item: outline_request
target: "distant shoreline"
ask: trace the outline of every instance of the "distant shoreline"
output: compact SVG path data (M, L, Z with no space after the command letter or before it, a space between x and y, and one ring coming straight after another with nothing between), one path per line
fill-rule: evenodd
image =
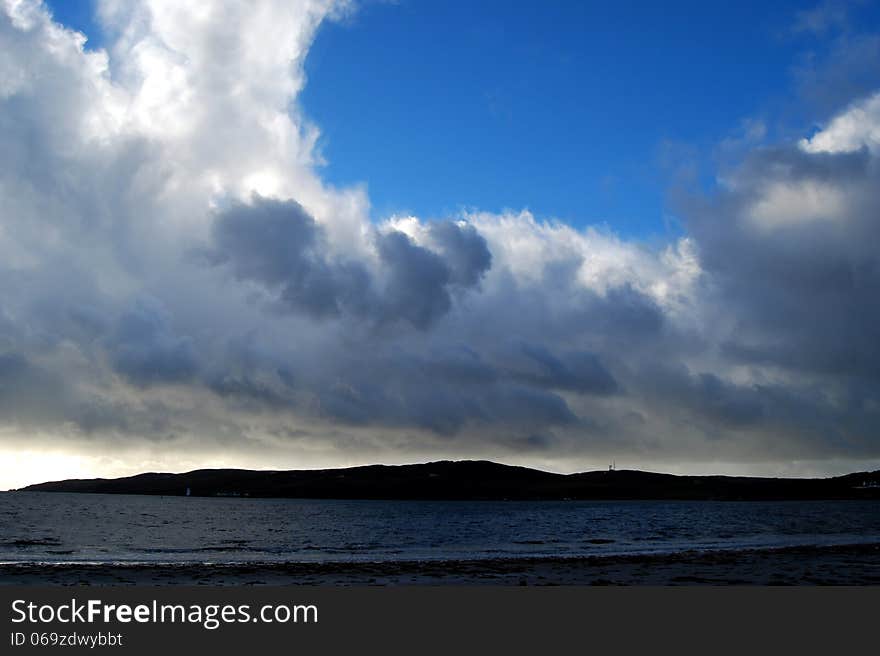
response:
M360 585L776 585L880 585L880 543L860 543L828 546L800 546L700 552L688 551L664 554L489 559L385 562L261 563L225 565L161 564L70 564L53 565L34 563L0 564L0 585Z
M197 470L185 473L148 473L116 479L75 479L35 484L21 489L27 491L178 496L374 500L755 500L880 499L880 471L855 473L823 479L737 477L727 476L687 476L628 470L615 470L560 474L484 461L442 461L415 465L374 465L341 469L274 471L227 469Z
M516 503L521 502L540 503L593 502L598 503L659 502L754 503L816 501L854 501L880 501L880 496L827 496L805 497L708 497L704 498L682 497L646 497L556 498L550 497L532 498L528 497L506 498L476 497L327 497L301 496L243 496L211 495L199 496L193 495L192 498L201 500L210 499L223 500L238 499L246 501L275 500L303 501L396 502L402 501L447 503L454 502ZM35 494L66 494L90 496L95 495L126 496L138 497L149 496L161 498L172 497L176 498L182 495L123 492L100 492L31 490L22 488L0 491L0 495Z

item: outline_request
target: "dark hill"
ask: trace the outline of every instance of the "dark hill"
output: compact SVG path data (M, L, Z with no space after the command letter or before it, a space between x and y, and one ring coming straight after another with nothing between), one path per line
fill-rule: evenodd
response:
M151 473L116 479L69 480L32 485L22 489L29 491L162 495L185 495L188 488L193 496L229 496L356 499L710 499L729 500L838 499L880 499L880 471L860 473L826 479L792 479L714 476L679 476L638 471L597 471L565 475L483 461L442 461L423 464L391 466L377 465L340 469L285 471L260 471L229 469L199 470L181 474Z

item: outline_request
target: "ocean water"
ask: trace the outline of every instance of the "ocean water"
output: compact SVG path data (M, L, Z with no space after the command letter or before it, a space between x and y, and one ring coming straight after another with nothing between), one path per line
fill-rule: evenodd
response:
M660 501L540 501L366 501L168 497L21 492L0 494L0 563L209 563L224 564L277 562L408 561L668 553L690 550L736 550L789 546L880 543L880 503L868 501L719 502Z

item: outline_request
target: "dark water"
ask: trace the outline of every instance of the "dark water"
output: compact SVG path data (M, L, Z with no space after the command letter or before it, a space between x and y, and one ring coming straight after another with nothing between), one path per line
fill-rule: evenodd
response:
M63 562L136 563L177 562L222 563L299 561L400 561L677 552L684 550L746 549L778 546L880 543L880 503L857 501L769 502L492 502L291 500L202 498L32 493L0 493L0 562Z

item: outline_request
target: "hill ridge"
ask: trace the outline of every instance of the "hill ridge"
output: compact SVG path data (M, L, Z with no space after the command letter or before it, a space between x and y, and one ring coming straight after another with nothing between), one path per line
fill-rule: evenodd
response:
M126 494L344 499L456 499L591 500L614 499L644 500L657 499L753 500L814 499L880 499L880 471L855 473L829 478L770 478L714 475L690 476L634 470L602 470L563 474L485 460L441 460L425 463L397 465L374 464L332 469L296 470L200 469L184 473L148 472L120 478L72 479L40 483L23 487L20 491Z

